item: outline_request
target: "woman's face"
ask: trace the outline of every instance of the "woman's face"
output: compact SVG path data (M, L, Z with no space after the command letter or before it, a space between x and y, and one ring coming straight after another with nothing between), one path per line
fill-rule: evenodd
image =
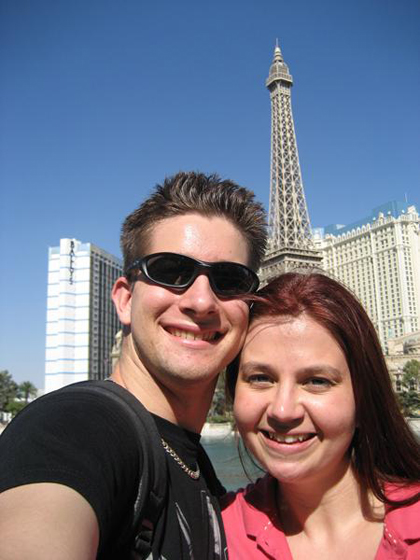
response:
M278 317L267 317L259 319L251 324L240 359L239 372L235 391L234 412L238 428L247 447L266 470L284 484L307 481L319 481L327 477L331 481L342 476L349 464L349 449L355 428L355 403L350 373L345 356L336 341L326 329L303 313L298 318Z

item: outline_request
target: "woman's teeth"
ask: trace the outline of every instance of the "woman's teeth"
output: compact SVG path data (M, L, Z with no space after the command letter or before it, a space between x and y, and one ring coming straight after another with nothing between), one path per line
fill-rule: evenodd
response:
M281 435L275 434L271 432L266 432L269 439L277 442L282 443L291 444L305 441L311 438L315 434L310 434L288 435Z

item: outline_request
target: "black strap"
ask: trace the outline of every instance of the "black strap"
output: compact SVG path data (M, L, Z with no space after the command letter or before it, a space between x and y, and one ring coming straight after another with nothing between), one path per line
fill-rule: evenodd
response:
M126 527L115 543L111 543L112 549L119 553L118 558L123 558L120 551L125 551L131 560L142 560L150 554L155 526L163 507L166 498L168 481L166 457L161 442L161 437L152 416L136 397L119 385L110 381L84 381L66 387L66 391L70 390L94 392L107 397L118 403L126 416L128 416L136 430L138 443L143 461L143 468L140 474L137 495L133 506L133 510L128 513Z

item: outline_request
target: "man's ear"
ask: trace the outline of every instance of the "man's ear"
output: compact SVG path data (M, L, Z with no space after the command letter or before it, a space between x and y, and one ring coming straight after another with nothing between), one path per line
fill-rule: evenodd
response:
M120 321L124 326L130 326L131 322L131 300L132 296L131 285L126 277L122 276L116 280L111 293L113 302Z

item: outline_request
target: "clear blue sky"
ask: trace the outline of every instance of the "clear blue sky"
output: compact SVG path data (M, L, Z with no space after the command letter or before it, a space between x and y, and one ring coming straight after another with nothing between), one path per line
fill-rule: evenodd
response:
M366 216L372 208L388 200L405 198L419 206L420 147L420 2L416 0L239 0L187 1L100 0L0 0L0 156L1 214L0 218L1 284L0 369L8 369L18 382L28 379L43 388L48 246L55 246L63 236L92 242L119 256L119 232L122 219L141 202L156 182L181 169L215 172L252 188L267 207L269 191L270 125L270 102L265 83L277 38L294 79L292 100L303 180L312 226L351 222Z

